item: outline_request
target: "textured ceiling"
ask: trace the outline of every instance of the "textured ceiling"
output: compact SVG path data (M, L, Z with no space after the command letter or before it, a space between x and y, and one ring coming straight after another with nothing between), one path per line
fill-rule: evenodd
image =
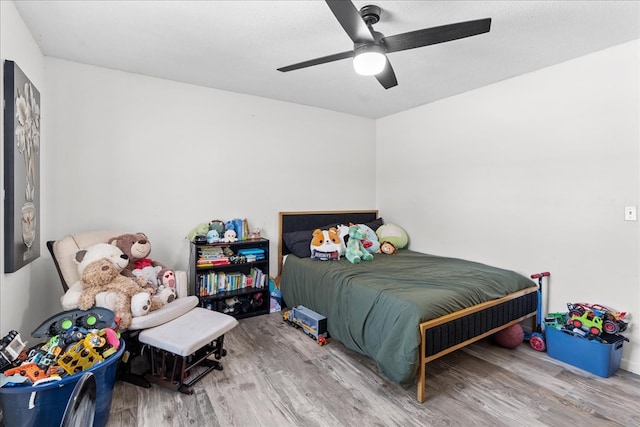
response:
M640 38L640 1L353 1L357 8L371 3L382 7L381 21L373 28L387 36L429 27L490 17L493 25L489 33L451 42L390 54L389 59L396 73L399 85L385 91L374 78L356 75L349 59L286 73L278 72L276 68L306 60L352 49L352 42L323 1L17 1L16 6L45 55L77 62L307 105L374 118L385 116L555 64L628 41Z

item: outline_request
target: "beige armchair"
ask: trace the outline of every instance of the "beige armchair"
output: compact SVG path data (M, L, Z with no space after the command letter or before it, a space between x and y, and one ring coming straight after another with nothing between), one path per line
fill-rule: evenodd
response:
M82 287L74 258L76 252L95 244L107 242L111 238L125 233L115 231L93 231L70 235L55 241L48 241L47 245L59 274L65 294L61 298L61 305L64 310L75 308L74 304L82 291ZM198 297L188 295L188 279L185 271L175 271L177 299L159 309L142 316L134 317L128 330L138 330L145 329L160 325L183 315L198 305ZM109 292L103 292L96 297L96 305L102 307L110 309L114 309L114 301L113 294Z
M192 386L211 371L224 369L218 360L227 355L224 346L224 334L234 328L239 322L232 316L198 307L198 297L188 295L187 273L183 271L174 271L175 275L177 298L159 309L138 317L133 317L130 327L121 334L127 346L119 371L119 379L144 387L150 387L152 382L176 391L192 394ZM95 231L71 235L56 241L48 241L47 245L59 274L65 294L62 298L63 307L69 303L70 293L82 291L80 279L74 259L76 252L98 243L105 243L111 238L125 233L114 231ZM96 305L114 310L113 298L108 291L96 296ZM142 351L147 346L150 351Z

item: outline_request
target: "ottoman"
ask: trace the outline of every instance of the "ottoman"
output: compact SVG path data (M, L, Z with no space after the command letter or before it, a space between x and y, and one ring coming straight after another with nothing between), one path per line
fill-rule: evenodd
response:
M238 322L234 317L218 312L196 307L185 314L171 321L158 326L141 331L138 338L141 343L148 345L151 349L151 371L146 376L147 380L165 387L188 394L192 393L191 386L213 370L223 370L222 366L219 361L208 359L212 356L219 360L226 355L226 351L223 347L225 333L237 326Z

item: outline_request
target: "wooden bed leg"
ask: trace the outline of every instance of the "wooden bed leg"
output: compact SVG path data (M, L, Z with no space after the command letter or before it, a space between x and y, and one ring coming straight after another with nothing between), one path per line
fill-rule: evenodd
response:
M424 403L425 399L426 377L426 362L425 358L426 352L426 337L425 333L426 329L423 323L419 327L421 340L420 344L419 365L418 373L417 390L417 399L419 403Z
M425 379L426 371L426 367L424 361L421 360L418 374L417 389L417 399L419 403L424 403L425 399L426 377Z

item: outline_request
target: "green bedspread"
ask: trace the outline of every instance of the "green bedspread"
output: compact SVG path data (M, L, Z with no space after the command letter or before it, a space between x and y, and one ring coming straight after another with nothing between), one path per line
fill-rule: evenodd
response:
M328 330L331 337L340 341L348 348L366 355L375 360L380 371L391 380L407 387L414 383L419 363L418 353L420 344L419 323L536 285L531 280L514 272L460 259L439 257L401 249L396 255L375 255L372 261L352 264L343 259L339 261L322 261L288 255L282 273L280 282L283 298L289 307L302 305L327 317Z

